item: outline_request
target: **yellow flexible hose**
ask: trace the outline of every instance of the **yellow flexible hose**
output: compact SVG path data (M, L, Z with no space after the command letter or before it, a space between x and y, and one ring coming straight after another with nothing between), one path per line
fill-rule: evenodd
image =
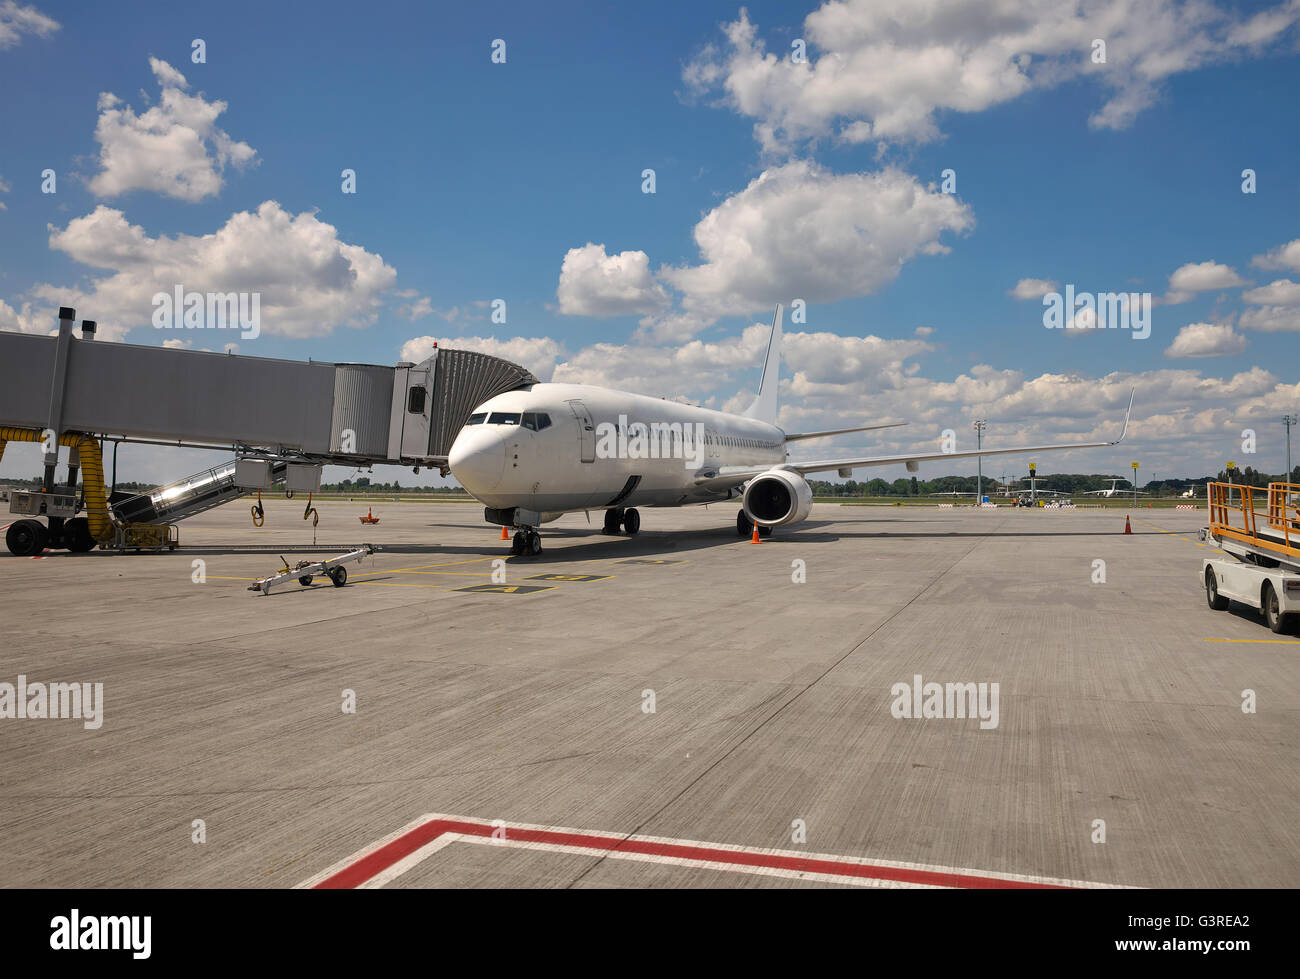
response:
M81 459L83 493L85 497L88 528L92 537L99 543L113 539L113 522L107 506L108 493L104 483L102 455L98 441L91 436L78 433L65 433L59 437L59 445L77 448ZM8 441L29 442L44 442L43 431L9 427L0 427L0 458Z

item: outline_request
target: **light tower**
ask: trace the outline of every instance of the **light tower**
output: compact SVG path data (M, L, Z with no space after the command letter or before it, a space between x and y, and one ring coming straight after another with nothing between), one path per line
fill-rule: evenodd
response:
M1286 471L1283 481L1288 483L1292 481L1291 429L1298 421L1297 416L1291 414L1283 415L1282 420L1286 428Z
M981 506L983 502L982 491L982 456L977 456L977 506ZM973 424L973 428L977 434L977 451L982 448L982 433L987 428L985 419L978 419Z

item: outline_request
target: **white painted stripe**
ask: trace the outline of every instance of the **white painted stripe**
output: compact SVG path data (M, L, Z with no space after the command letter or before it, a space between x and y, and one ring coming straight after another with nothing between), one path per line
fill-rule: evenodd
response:
M347 857L294 886L294 889L308 889L330 877L410 831L429 821L430 817L426 815L418 818Z
M912 889L945 889L935 885L790 870L782 868L751 866L715 861L708 861L677 857L538 842L511 841L508 836L505 840L468 836L457 836L463 842L490 846L494 845L517 848L677 866L698 869L707 869L830 883L862 887ZM723 849L715 844L703 844L715 849ZM669 842L693 845L684 841L673 840ZM840 862L851 862L840 858L832 858ZM644 836L631 839L645 840Z
M377 889L385 886L434 854L454 842L472 838L454 833L444 833L437 838L376 875L360 885L360 889Z
M863 887L890 888L930 888L936 885L728 863L664 855L638 853L611 849L626 841L708 848L737 853L837 862L842 864L871 866L1077 888L1099 889L1122 888L1126 886L1035 875L1010 873L786 849L757 847L645 835L627 835L568 827L505 821L505 838L482 837L446 832L361 885L368 888L380 888L396 879L455 841L637 861L703 869L711 869ZM309 888L362 859L401 836L435 819L457 821L494 829L492 821L443 813L427 813L299 884L296 888ZM512 840L509 835L512 828L552 833L584 835L608 840L608 848Z

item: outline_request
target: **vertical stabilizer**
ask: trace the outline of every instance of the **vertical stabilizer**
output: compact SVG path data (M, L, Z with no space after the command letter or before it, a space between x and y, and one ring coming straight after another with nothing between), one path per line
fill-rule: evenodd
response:
M766 355L758 396L743 415L775 426L778 412L777 398L779 383L779 370L782 333L783 307L778 303L776 310Z

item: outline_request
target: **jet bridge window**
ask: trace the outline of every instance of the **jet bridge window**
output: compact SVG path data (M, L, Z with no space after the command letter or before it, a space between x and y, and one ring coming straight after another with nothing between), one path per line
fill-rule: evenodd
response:
M521 415L517 412L492 412L488 419L487 424L516 425L520 425Z
M551 420L547 414L538 412L525 412L522 416L521 424L524 429L535 431L540 431L551 426Z
M425 410L427 391L425 387L421 386L409 388L408 395L408 405L407 412L413 414L423 414Z

